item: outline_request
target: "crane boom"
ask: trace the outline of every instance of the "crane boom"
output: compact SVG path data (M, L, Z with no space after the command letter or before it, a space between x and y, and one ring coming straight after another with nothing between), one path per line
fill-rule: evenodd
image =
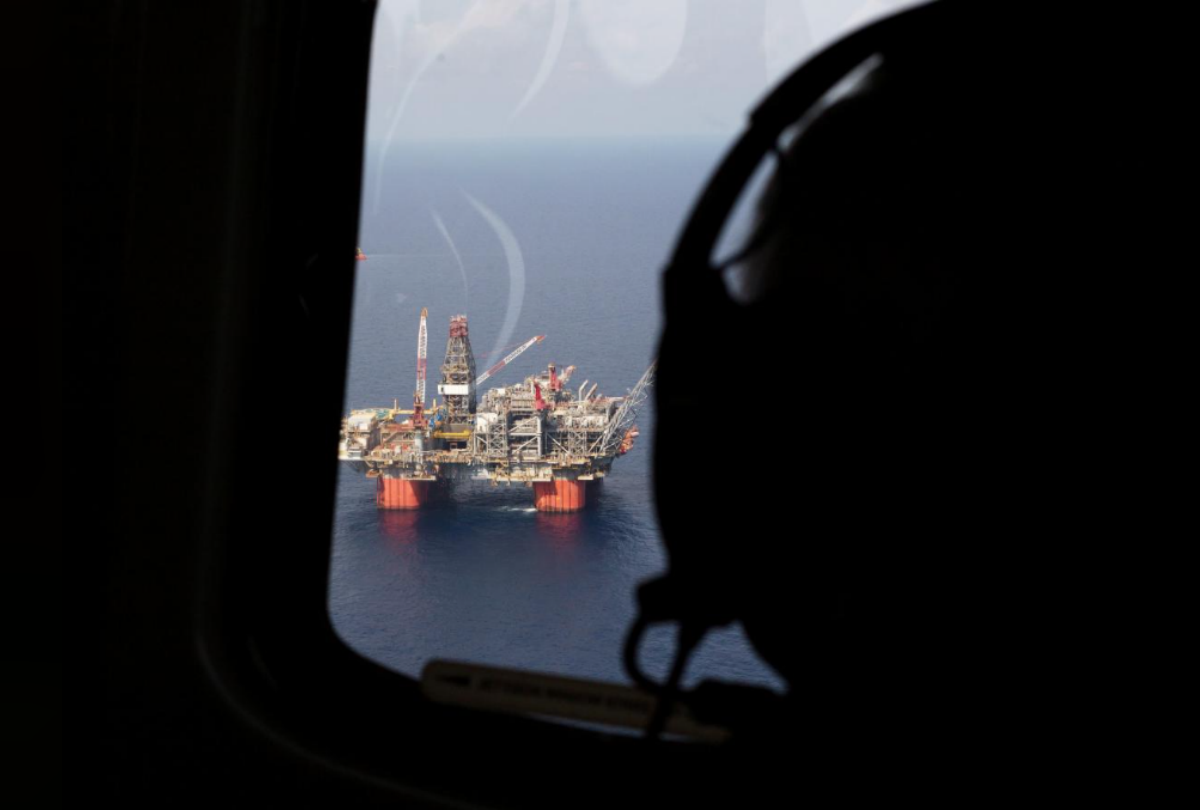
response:
M475 381L476 388L497 372L533 345L540 342L545 339L546 335L540 335L532 338L528 341L517 348L512 352L481 375Z
M619 449L626 434L632 427L638 409L647 397L647 389L652 386L656 374L657 358L650 365L634 387L623 399L622 404L612 418L605 432L596 444L600 452L606 454L615 454Z
M427 350L427 307L421 310L418 343L417 374L415 398L417 403L423 407L425 399L426 388Z

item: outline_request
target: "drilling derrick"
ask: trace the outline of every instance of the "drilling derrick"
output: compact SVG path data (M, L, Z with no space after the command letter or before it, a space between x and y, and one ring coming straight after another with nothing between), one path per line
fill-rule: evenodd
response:
M475 388L476 372L475 361L469 339L467 318L464 314L451 317L445 360L441 368L441 380L437 392L443 397L448 429L457 431L470 429L473 415L476 409L476 393Z

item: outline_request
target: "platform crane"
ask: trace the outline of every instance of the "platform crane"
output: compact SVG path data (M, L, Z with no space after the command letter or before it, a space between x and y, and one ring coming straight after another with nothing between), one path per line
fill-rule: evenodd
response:
M494 374L516 358L526 350L535 344L540 342L545 339L546 335L540 335L532 338L520 346L477 378L475 382L476 389Z
M591 449L602 454L624 454L632 445L633 440L638 435L636 427L633 423L637 410L647 397L649 388L653 385L656 373L657 359L650 365L636 384L623 399L622 403L610 422L608 427L602 436Z
M425 427L427 420L423 413L425 400L427 368L427 308L423 308L421 312L418 339L418 350L416 380L416 386L414 397L412 423L415 428Z

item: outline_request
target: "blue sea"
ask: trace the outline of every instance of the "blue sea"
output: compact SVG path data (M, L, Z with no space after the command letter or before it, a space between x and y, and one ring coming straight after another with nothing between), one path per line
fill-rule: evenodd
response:
M394 143L382 170L368 155L360 245L369 258L358 263L346 409L412 403L420 310L429 308L429 398L434 397L451 315L466 314L480 373L512 346L538 334L547 336L484 386L516 383L550 363L577 366L570 385L599 383L598 393L624 395L652 361L661 323L658 278L688 209L725 146L716 141L597 141ZM627 682L619 657L623 638L634 613L634 588L666 565L652 503L650 454L655 418L651 399L638 416L641 437L579 514L551 514L534 511L532 489L478 483L458 484L450 499L411 513L376 509L373 482L343 466L338 485L329 606L337 633L356 651L390 668L415 677L430 658L446 658ZM756 655L737 626L711 633L692 659L685 681L716 677L782 688L782 682ZM664 627L649 634L641 656L648 673L665 673L674 647L674 632ZM729 554L737 554L736 538L729 538Z

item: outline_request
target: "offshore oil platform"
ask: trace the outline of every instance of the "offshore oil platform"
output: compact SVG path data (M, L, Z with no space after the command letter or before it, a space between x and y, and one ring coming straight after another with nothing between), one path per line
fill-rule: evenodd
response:
M396 400L391 408L356 409L343 419L338 458L376 482L376 506L387 509L416 509L445 492L453 480L489 480L493 485L518 483L532 488L538 511L577 511L586 505L588 489L609 474L614 460L630 450L639 434L634 419L655 376L653 363L624 397L597 395L598 384L567 387L576 367L570 365L560 373L555 364L518 384L489 390L477 397L482 384L545 336L530 338L481 375L477 375L465 314L450 318L449 337L437 391L442 400L426 408L427 309L421 310L416 381L412 409L400 409Z

